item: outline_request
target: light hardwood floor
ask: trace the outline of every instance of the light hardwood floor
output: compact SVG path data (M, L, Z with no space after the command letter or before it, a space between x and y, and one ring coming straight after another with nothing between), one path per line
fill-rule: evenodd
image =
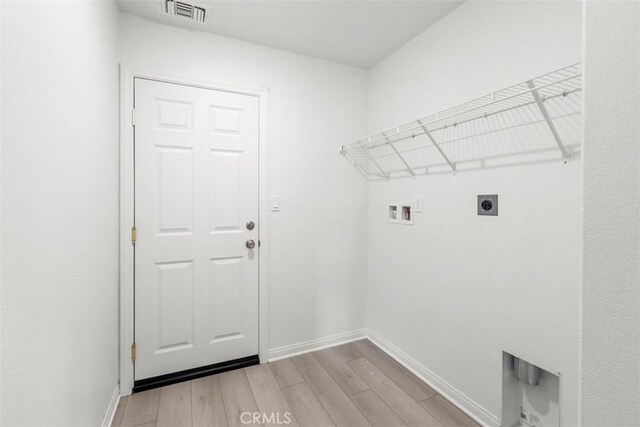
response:
M368 340L362 340L339 346L268 363L135 394L121 399L112 426L157 426L241 426L245 425L336 426L356 427L363 426L431 426L435 427L474 426L479 425ZM254 423L253 413L263 417Z

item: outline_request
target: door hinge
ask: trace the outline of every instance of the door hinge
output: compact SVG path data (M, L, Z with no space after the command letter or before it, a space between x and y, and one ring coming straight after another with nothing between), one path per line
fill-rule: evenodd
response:
M137 229L135 226L131 228L131 240L133 245L135 245L137 240Z
M135 362L137 353L136 350L136 345L134 341L131 346L131 358L132 362Z
M131 118L132 126L135 126L136 124L136 112L135 108L131 110L132 114Z

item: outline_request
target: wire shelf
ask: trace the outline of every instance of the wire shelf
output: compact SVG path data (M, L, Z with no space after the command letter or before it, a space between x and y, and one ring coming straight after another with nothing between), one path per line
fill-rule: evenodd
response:
M581 65L577 63L489 94L459 105L370 136L342 146L341 154L368 180L387 179L427 174L430 170L445 169L455 172L461 164L473 162L483 163L488 159L492 159L552 151L564 161L579 150L579 141L582 104L582 80Z

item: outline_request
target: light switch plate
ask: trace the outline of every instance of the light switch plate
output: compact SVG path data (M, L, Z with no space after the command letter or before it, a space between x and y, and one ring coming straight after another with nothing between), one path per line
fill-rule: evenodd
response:
M276 212L280 211L280 196L271 196L271 210L272 212Z
M423 200L422 196L415 196L414 201L414 205L413 209L415 213L419 213L423 212Z

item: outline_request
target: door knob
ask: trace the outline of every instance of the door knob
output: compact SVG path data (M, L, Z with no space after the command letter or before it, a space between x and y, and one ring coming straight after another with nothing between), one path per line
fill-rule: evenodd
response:
M255 223L253 221L249 221L246 225L246 228L251 231L252 230L255 228Z
M255 247L255 241L251 239L249 240L247 240L245 246L249 249L254 249Z

